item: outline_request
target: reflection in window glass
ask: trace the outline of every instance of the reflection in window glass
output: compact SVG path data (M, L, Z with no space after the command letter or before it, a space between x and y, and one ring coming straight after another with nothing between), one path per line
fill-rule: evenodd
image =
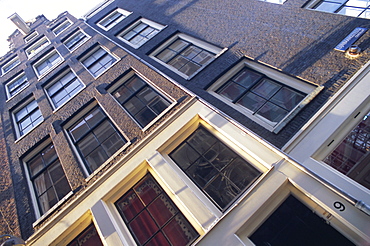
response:
M189 245L199 236L195 230L151 175L147 175L118 200L115 204L122 217L133 235L138 245L184 246Z
M370 111L362 120L343 140L323 161L327 164L344 174L355 180L366 187L370 189L370 154Z
M135 75L116 89L112 94L117 100L130 114L140 125L141 127L145 127L148 124L154 119L170 105L170 102L163 97L157 92L153 89L142 79Z
M53 144L50 144L46 147L35 156L27 162L28 170L30 174L30 179L33 184L41 212L43 214L70 192L71 188L67 180L63 169L60 163Z
M78 149L81 155L85 161L88 172L91 173L95 170L118 150L127 142L121 135L103 112L100 107L96 107L87 113L79 120L68 129L68 130L73 142Z
M321 11L333 13L337 13L349 16L365 18L370 18L370 2L366 0L325 0L321 1L312 8Z
M14 113L15 123L18 129L19 136L21 136L27 133L37 125L44 120L40 111L37 102L34 100L29 103L16 112Z
M57 108L64 104L64 103L78 93L83 88L83 84L82 83L72 72L69 72L61 78L56 81L50 86L46 88L46 91L50 98L54 106L54 108Z
M263 118L268 123L273 126L277 124L286 116L303 100L306 95L274 80L270 79L265 76L250 69L244 68L238 73L220 87L216 92L217 93L226 98L235 104L240 105L251 111L252 114Z
M21 91L29 85L29 82L25 74L23 72L22 74L18 76L6 85L8 93L8 96L11 97L15 95L19 92Z
M99 48L90 54L85 58L81 60L82 64L89 70L94 77L97 77L109 68L115 63L117 59L100 47Z
M211 134L204 128L204 127L200 127L173 151L169 155L175 162L188 176L194 182L223 210L260 176L261 172L234 152L227 146Z

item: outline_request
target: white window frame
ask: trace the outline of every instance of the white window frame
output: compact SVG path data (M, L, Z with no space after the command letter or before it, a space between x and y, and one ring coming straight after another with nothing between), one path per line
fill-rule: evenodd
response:
M124 42L129 45L135 48L136 49L140 47L147 42L156 35L163 29L167 26L163 25L150 20L149 19L141 18L141 19L137 21L131 25L123 31L118 34L117 37ZM151 38L146 40L145 42L140 45L136 45L127 40L123 38L123 36L131 31L137 26L142 23L146 24L149 26L159 31L152 37Z
M8 82L5 86L8 99L8 100L12 98L18 94L30 85L30 84L26 75L25 76L25 72L22 72ZM26 79L25 82L21 83L20 87L22 87L22 89L18 91L13 95L12 96L9 87L12 84L23 77L24 75ZM24 86L22 85L27 84Z
M44 88L45 94L47 95L48 99L52 106L54 110L53 112L57 111L58 109L62 107L71 100L79 94L86 86L82 81L72 69L66 69L66 70L62 72L56 77L49 82L47 82L47 84ZM56 83L61 79L69 73L72 73L79 82L82 87L71 96L64 102L59 106L57 108L53 101L48 92L48 89ZM58 89L59 90L64 90L64 84L63 87Z
M301 80L294 78L274 69L253 61L244 59L233 67L223 75L214 83L206 90L212 95L246 116L260 125L272 132L277 133L305 106L323 89L323 86L317 86ZM268 120L262 117L253 114L253 112L242 106L233 103L229 100L223 96L222 96L215 92L226 83L230 79L245 67L249 68L258 72L270 78L275 80L280 83L288 86L306 94L305 98L293 109L279 122L277 124L273 124Z
M43 123L44 119L43 115L37 102L32 96L30 99L18 106L13 110L12 111L12 118L16 135L16 142L21 139L25 136L29 134L31 132L38 126ZM36 101L37 107L40 112L42 118L41 121L34 125L32 128L22 135L20 134L20 130L18 125L18 121L16 119L16 114L21 110L29 105L29 104L34 101ZM29 112L26 114L29 115Z
M43 37L41 38L33 44L27 48L25 49L26 55L27 53L28 58L32 58L34 56L39 53L51 44L51 42L45 37Z
M343 6L348 6L344 4L346 4L349 0L344 0L342 3L338 2L338 7L334 12L330 11L326 11L315 8L324 1L321 0L313 0L305 4L304 8L322 12L329 13L338 14L342 15L355 17L360 18L365 18L369 19L370 17L369 11L368 14L367 18L366 15L362 16L362 14L366 13L366 11L358 15L352 15L345 13L339 13ZM359 8L363 9L363 12L366 9L370 10L370 7L367 8L362 6L353 6L355 8ZM349 7L353 7L350 5L348 5ZM326 2L327 0L325 1Z
M177 104L176 100L166 93L144 76L138 72L133 70L132 70L123 77L121 78L111 86L108 90L109 93L120 106L135 123L140 127L142 131L145 131L158 121L161 118L170 110ZM145 82L145 83L162 97L166 100L170 102L170 105L158 115L149 123L146 126L142 127L134 117L128 112L126 110L114 97L112 94L113 90L114 91L124 83L133 77L133 76L137 76Z
M206 42L183 33L180 33L173 36L167 40L156 49L148 56L150 57L157 62L166 67L177 74L185 79L189 80L201 71L222 54L228 49L226 48L221 48ZM164 50L174 42L178 39L181 39L192 44L201 48L211 53L215 54L213 58L214 59L211 59L206 63L199 69L191 75L189 76L181 72L172 66L164 62L157 58L156 59L156 55L157 55Z
M53 50L47 54L43 57L41 58L34 64L33 65L34 70L39 79L47 75L51 71L64 61L64 59L59 53L57 50ZM53 66L48 68L43 74L39 74L37 67L47 60L52 56L55 54L58 54L59 58L59 62L58 60Z
M124 19L128 17L132 12L130 12L126 10L119 8L116 9L112 11L97 22L97 26L106 31L110 30L113 27L119 23ZM122 15L117 19L112 22L106 26L105 26L102 24L101 23L108 20L115 14L118 12Z
M38 35L37 31L34 31L25 37L24 38L25 43L28 43L37 37Z
M3 75L10 72L12 70L20 64L21 64L20 59L19 60L18 56L16 56L14 57L3 65L2 66L1 68L2 74ZM7 68L10 67L10 69L6 71L4 71L6 67Z
M72 20L71 22L68 18L66 19L52 28L52 31L55 35L56 36L60 35L62 33L72 25ZM64 27L65 22L66 24L68 21L69 25L65 26ZM57 34L56 31L59 31Z
M260 1L272 3L277 4L284 4L286 0L260 0Z
M115 122L101 105L94 101L85 107L63 125L63 129L66 135L71 147L76 155L76 156L80 163L83 172L87 178L84 180L88 181L97 173L102 169L121 152L131 144L129 139ZM84 115L95 107L99 107L103 111L107 118L112 124L117 132L122 136L126 143L103 163L95 170L90 174L86 166L87 165L71 136L69 132L69 128L74 124L80 120Z
M95 47L86 54L79 58L78 59L79 61L86 70L95 78L97 78L101 76L117 63L120 60L118 56L115 55L106 48L102 46L98 45L95 46L97 47ZM91 72L89 68L85 66L84 61L87 59L99 49L100 48L104 50L104 51L115 59L115 62L114 62L101 73L100 74L96 76Z
M63 43L70 52L72 52L77 49L90 39L91 37L88 35L83 31L79 28L74 31L68 37L62 41ZM69 48L66 44L66 43L70 41L78 35L80 33L81 33L86 36L85 37L74 45L72 49Z
M34 149L24 157L22 159L23 165L26 171L25 172L27 182L31 194L31 198L35 214L38 219L34 224L36 224L40 221L47 217L58 207L68 199L73 193L72 189L64 198L59 201L43 214L40 213L40 211L37 197L30 175L28 168L27 162L37 155L37 154L50 144L53 144L51 140L52 139L47 139L40 144ZM59 156L57 152L59 163L60 161ZM55 144L54 147L55 149Z

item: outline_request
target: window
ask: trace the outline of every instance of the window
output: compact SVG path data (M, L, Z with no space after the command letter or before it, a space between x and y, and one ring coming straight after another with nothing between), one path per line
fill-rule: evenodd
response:
M141 127L145 127L159 115L169 107L170 101L166 99L155 90L151 87L142 79L138 76L134 75L122 84L110 94L114 95L113 96L134 119L138 122ZM120 80L126 80L124 78Z
M63 105L71 98L84 88L84 85L77 77L72 71L68 70L69 71L65 72L56 79L50 83L50 85L45 86L45 90L54 108L58 108Z
M202 69L212 61L224 51L226 51L215 46L191 37L187 35L183 34L178 34L173 37L163 44L150 55L153 59L166 66L183 77L189 79Z
M261 175L261 172L245 160L240 157L236 153L210 133L203 127L201 126L175 149L169 155L174 161L188 176L220 209L224 210L247 188Z
M360 1L354 0L325 0L317 1L317 0L309 3L306 7L308 8L317 10L325 12L342 14L344 15L363 18L370 18L370 4L368 1L358 0Z
M15 67L20 64L20 61L18 57L15 57L2 66L2 73L4 74L8 72Z
M38 76L40 77L46 74L52 70L55 67L62 62L62 58L61 57L57 51L52 51L44 57L39 60L39 61L35 63L34 68Z
M355 245L337 231L328 223L314 213L297 199L293 196L289 196L255 232L250 237L251 241L256 245L300 245L304 246L317 245L325 245L329 246L342 245Z
M12 97L24 89L28 86L29 86L29 82L24 72L22 72L22 73L18 75L8 83L6 85L6 89L8 98L10 98Z
M153 37L161 30L166 26L164 26L149 20L142 18L126 29L117 36L122 40L135 48L137 48L144 44L146 42Z
M71 51L75 50L76 49L89 39L89 37L83 32L79 29L75 31L72 34L67 37L62 41L67 48Z
M370 111L361 121L339 144L323 161L330 166L353 179L369 189L370 189L370 143Z
M14 111L13 115L16 128L17 135L18 137L22 136L30 131L40 123L43 121L43 117L36 101L32 99L32 101L27 103L27 104L21 106L18 110Z
M97 23L97 25L106 31L110 29L121 21L129 15L132 13L119 8L116 9L107 15Z
M147 174L144 178L122 196L115 204L118 210L136 241L138 245L176 245L181 246L190 245L199 235L163 190L153 178L151 175Z
M42 38L26 49L26 53L29 58L30 58L37 54L50 44L50 41L45 37Z
M24 38L25 42L26 43L30 42L32 40L37 37L38 33L35 31L29 34L29 35Z
M117 60L115 57L100 47L93 49L93 51L89 53L80 59L81 63L85 66L94 77L97 77L113 65Z
M261 1L270 2L271 3L282 4L287 0L259 0Z
M95 224L92 224L89 226L81 233L66 246L103 246L103 245L99 236L94 225Z
M41 214L43 214L56 204L72 190L68 182L55 150L54 145L50 143L30 159L26 163L30 178L38 204Z
M323 87L317 87L289 76L283 74L273 69L251 61L246 60L241 62L227 72L211 86L208 90L211 94L223 101L269 130L277 133L320 91Z
M72 24L70 20L67 19L65 20L53 28L52 29L52 30L55 35L59 35L61 33L65 30Z
M101 108L97 106L86 113L76 122L71 126L67 130L71 138L73 143L77 148L86 163L87 172L90 174L105 162L110 157L122 147L127 142L113 125L104 113Z

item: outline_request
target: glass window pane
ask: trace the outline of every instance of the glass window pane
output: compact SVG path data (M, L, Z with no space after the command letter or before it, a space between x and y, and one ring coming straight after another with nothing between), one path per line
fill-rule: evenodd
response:
M182 169L185 170L195 162L200 156L195 150L186 143L182 143L177 149L170 154L171 158L173 158Z
M196 64L191 61L189 62L182 67L179 71L189 76L190 76L200 69L201 67L200 65Z
M137 217L130 222L129 226L130 228L133 232L136 238L139 242L139 243L144 244L154 233L158 231L158 227L147 211L144 210L144 211L140 213Z
M45 165L41 156L42 155L37 155L37 156L30 160L28 163L29 170L31 174L31 176L33 176L39 172Z
M198 234L192 227L189 223L183 216L179 214L166 226L165 226L163 230L165 234L169 240L172 244L173 245L180 246L184 246L189 245L189 242L191 242L195 240L198 236Z
M276 124L284 118L288 113L289 112L271 103L267 102L265 105L258 110L257 115L260 115L265 118L272 122L274 124Z
M318 6L314 8L317 10L319 10L325 12L335 13L337 10L341 5L342 4L336 3L327 2L323 2Z
M121 198L120 199L118 204L117 202L117 205L121 214L125 220L127 222L134 218L144 207L144 206L141 201L137 195L134 191L129 191L128 193Z
M272 97L270 101L285 109L289 111L291 110L303 100L304 96L303 94L300 94L288 88L284 87L285 88L282 88Z
M238 98L245 92L245 88L237 84L232 82L229 82L223 86L217 93L231 100L232 101Z
M98 146L100 147L98 147L88 155L84 158L87 162L88 166L90 169L90 171L94 171L95 170L101 165L109 158L102 147Z
M177 212L177 210L171 202L167 199L165 195L162 194L154 200L147 208L151 215L159 226L161 227L174 216Z
M337 13L342 14L349 16L358 17L363 11L364 10L360 8L348 7L344 7Z
M166 49L164 50L155 57L162 61L166 63L171 59L177 54L176 52L168 49Z
M78 146L83 155L86 156L98 146L99 146L99 143L93 134L89 134L80 141L79 140Z
M248 93L236 102L239 104L254 112L260 108L266 101L266 100L259 96L255 94L251 93Z

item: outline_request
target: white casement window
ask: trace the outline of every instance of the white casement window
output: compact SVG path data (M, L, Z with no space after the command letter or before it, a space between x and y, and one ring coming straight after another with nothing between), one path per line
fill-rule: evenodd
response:
M90 37L85 34L82 30L78 29L77 30L73 32L69 35L62 41L64 45L69 49L67 50L73 51L79 47L89 39Z
M108 90L117 101L134 120L144 129L145 129L156 119L160 118L163 114L169 110L171 105L173 106L176 102L166 97L152 86L142 77L132 72L122 78L118 81Z
M305 8L312 9L325 12L342 14L344 15L362 18L370 18L370 2L361 0L357 1L358 0L314 0L309 2L309 3L305 5Z
M52 28L53 33L57 36L58 35L64 31L70 26L72 25L72 22L68 19L65 20L61 22L62 23L56 25L56 26Z
M2 74L4 74L8 72L20 64L20 61L18 57L15 57L13 58L2 66L1 69L2 70Z
M117 8L97 22L97 25L104 30L107 31L116 25L129 15L133 13L119 8Z
M33 32L29 34L29 35L24 38L25 43L29 43L31 41L35 38L36 38L38 34L37 31L33 31Z
M67 246L86 246L90 245L99 246L103 246L103 244L99 235L93 223L92 223L78 235L69 243L68 242Z
M138 48L146 42L153 37L164 28L165 28L165 26L152 21L147 19L142 18L117 35L118 38L135 48Z
M113 124L112 122L104 112L101 107L97 106L92 107L90 106L83 110L64 126L70 138L72 143L79 155L80 159L84 164L84 171L89 175L96 170L119 150L129 143L126 139Z
M43 37L30 46L25 50L28 57L30 58L34 56L40 52L50 44L50 41L45 37Z
M101 47L97 46L85 55L78 59L83 65L95 78L97 77L107 70L112 66L118 61L118 58L114 56Z
M167 67L173 71L186 79L190 79L201 70L226 50L200 40L185 34L177 34L168 40L154 51L154 52L150 54L150 57L161 64Z
M18 138L26 134L41 123L43 121L43 117L36 101L37 100L31 100L21 105L15 109L12 113L16 133L17 137Z
M65 174L60 162L53 144L49 140L41 144L25 157L23 159L26 168L29 181L32 199L38 211L35 212L40 216L44 214L64 198L67 194L71 192L71 188Z
M63 72L49 83L44 88L49 99L52 104L54 109L57 109L66 103L85 87L85 86L77 76L71 70L67 70Z
M20 92L24 89L29 86L29 82L24 72L23 72L19 74L14 78L12 79L5 85L8 99L14 96Z
M244 60L232 68L214 83L208 90L213 95L247 116L267 129L276 133L280 131L297 113L317 95L322 88L289 76L258 63L248 60Z
M44 76L63 61L63 59L56 50L54 50L43 57L33 65L34 69L35 70L38 77Z

